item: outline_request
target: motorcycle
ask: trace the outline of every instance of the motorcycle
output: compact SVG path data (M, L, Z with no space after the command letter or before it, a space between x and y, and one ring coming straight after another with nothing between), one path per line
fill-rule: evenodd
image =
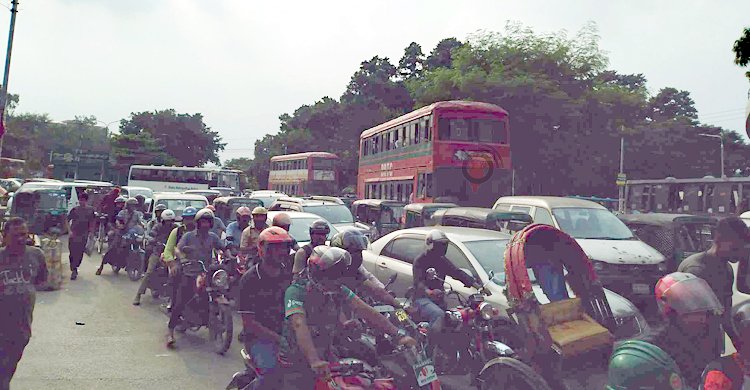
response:
M162 261L160 260L150 277L147 284L147 289L149 289L153 298L157 299L160 297L168 297L171 293L169 271ZM165 245L163 244L158 244L156 250L159 252L163 252Z
M125 267L129 278L132 281L137 281L142 277L145 260L145 252L143 248L143 235L132 230L127 233L123 237L127 250L127 258Z
M227 297L230 301L238 302L239 287L242 276L247 272L248 268L247 264L238 257L238 249L233 237L229 236L225 238L227 242L226 248L219 257L219 262L228 273L229 281L229 287Z
M211 340L214 344L214 349L217 354L224 354L231 346L233 331L233 320L231 310L226 295L229 285L228 272L219 265L206 268L204 261L186 260L181 263L183 276L189 277L195 281L193 295L186 303L182 315L182 325L179 329L196 331L202 327L208 327Z

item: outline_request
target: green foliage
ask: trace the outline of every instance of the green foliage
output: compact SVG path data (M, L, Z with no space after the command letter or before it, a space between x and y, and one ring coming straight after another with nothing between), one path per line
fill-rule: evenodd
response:
M447 38L440 41L432 51L426 60L425 67L428 70L435 70L439 68L451 68L454 52L454 51L462 47L464 44L455 38Z
M157 140L161 150L165 151L178 164L186 166L201 166L209 162L220 164L218 153L223 150L226 144L221 142L221 137L203 122L203 117L201 113L191 114L177 114L174 109L169 109L149 112L132 113L128 119L123 119L120 124L120 134L125 135L149 135L152 139ZM151 141L144 141L145 146Z
M733 47L733 51L735 55L735 63L740 66L745 67L750 63L750 28L745 28L740 38L734 43ZM746 72L746 77L750 78L750 71Z
M154 138L148 132L135 133L125 133L117 134L112 137L112 152L116 162L115 169L122 171L126 171L130 166L135 164L172 165L177 165L177 160L164 151L164 145L158 140Z
M403 57L400 59L398 71L399 75L402 79L407 80L414 78L419 77L424 67L425 58L420 45L413 41L409 46L405 48Z

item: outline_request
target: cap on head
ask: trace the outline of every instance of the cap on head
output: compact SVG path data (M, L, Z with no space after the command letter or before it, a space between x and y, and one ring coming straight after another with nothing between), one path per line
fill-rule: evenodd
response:
M268 213L267 209L265 207L259 206L257 207L255 207L252 211L252 215L267 215Z
M154 211L162 211L167 210L167 206L164 204L160 203L155 206Z
M137 206L139 203L137 199L133 197L129 198L128 198L126 202L126 205L131 206Z
M291 224L291 219L289 215L285 213L278 213L273 217L272 224L274 226L290 226Z
M251 210L246 206L241 206L236 210L236 214L240 216L251 216L252 214Z

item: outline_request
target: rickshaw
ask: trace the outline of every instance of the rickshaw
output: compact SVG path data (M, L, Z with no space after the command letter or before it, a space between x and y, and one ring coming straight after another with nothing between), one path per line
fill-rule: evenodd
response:
M216 209L215 214L218 217L227 225L236 220L236 210L243 206L248 207L251 211L256 207L262 207L263 203L262 200L236 196L228 196L224 197L219 197L213 200L213 205Z
M532 224L515 234L505 249L505 259L506 295L510 308L507 313L514 315L522 334L520 346L512 346L522 359L539 371L552 386L564 389L593 388L590 384L602 381L602 385L595 388L603 388L606 382L607 364L613 346L616 323L602 286L587 255L571 236L549 225ZM532 290L531 271L538 281L551 303L541 305ZM566 281L575 296L570 298L566 285Z
M404 213L402 225L402 228L407 228L427 226L433 226L436 224L433 217L436 211L455 207L459 206L454 203L412 203L406 205L404 208Z
M399 230L405 204L402 202L388 200L374 199L364 199L353 202L352 207L352 213L355 217L358 223L375 230L375 234L371 236L373 241L378 238L394 231Z
M533 222L533 220L528 214L520 212L507 212L488 208L470 207L455 207L436 211L433 216L436 225L443 226L468 227L499 231L511 234L519 231Z
M717 218L713 217L682 214L649 213L647 214L624 214L618 216L633 232L638 238L658 251L665 256L667 263L666 273L674 272L684 259L693 254L705 251L712 245L712 231L718 222Z

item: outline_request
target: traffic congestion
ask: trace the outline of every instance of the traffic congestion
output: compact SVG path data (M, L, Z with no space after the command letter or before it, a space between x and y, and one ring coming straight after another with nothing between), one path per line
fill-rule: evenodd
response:
M95 276L124 273L133 283L133 306L158 304L168 317L163 347L179 352L186 331L207 338L215 354L226 354L234 341L242 344L238 359L246 367L227 380L229 389L316 388L451 388L574 389L698 388L717 389L741 368L743 340L750 334L750 306L744 302L732 307L735 268L730 265L739 262L736 290L747 292L748 226L738 215L622 212L602 198L509 195L486 190L502 185L510 159L504 142L494 149L486 143L461 141L461 154L447 135L460 119L442 120L442 116L485 115L484 124L465 124L470 128L508 131L501 123L508 113L487 103L441 102L363 132L360 153L365 155L393 154L378 164L360 163L358 194L339 195L335 153L312 152L272 157L268 191L241 189L238 171L182 167L132 166L127 186L82 180L26 179L10 194L3 230L6 256L16 252L37 260L32 284L58 290L65 283L75 283L84 254L102 255ZM64 268L60 248L60 236L67 235L69 262ZM427 158L415 158L408 148L422 142ZM389 152L391 142L404 150L403 155ZM726 355L725 337L737 352ZM429 158L447 153L455 159Z
M750 390L750 94L743 83L750 79L750 29L744 2L638 4L478 3L298 2L89 2L8 0L9 34L0 98L0 390L50 389L401 390ZM8 90L14 37L17 51L12 90Z

